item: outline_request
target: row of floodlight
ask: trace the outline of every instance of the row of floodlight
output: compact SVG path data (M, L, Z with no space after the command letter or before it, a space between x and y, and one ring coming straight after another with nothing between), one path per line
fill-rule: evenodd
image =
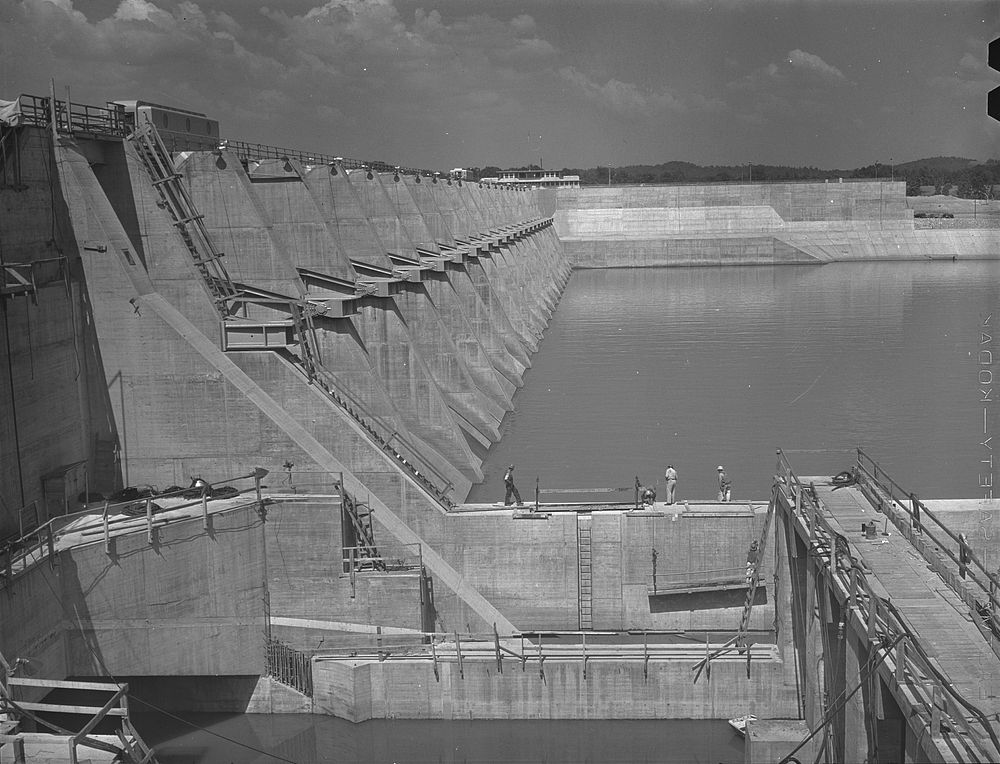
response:
M446 173L392 165L382 162L368 162L340 157L329 159L306 155L296 157L307 163L329 165L331 175L338 175L340 168L366 171L366 178L372 181L375 172L393 172L393 182L399 182L402 175L413 175L416 183L421 183L423 178L430 178L432 183L437 184L441 178L449 185L456 183L460 188L463 184L463 179L455 172ZM481 180L475 181L479 187L511 189L519 188L511 184L499 183L485 183ZM212 153L219 156L230 147L230 140L222 139ZM284 162L286 171L291 171L290 156L286 154L275 158ZM237 141L240 146L248 145ZM275 147L266 146L273 149L280 150Z

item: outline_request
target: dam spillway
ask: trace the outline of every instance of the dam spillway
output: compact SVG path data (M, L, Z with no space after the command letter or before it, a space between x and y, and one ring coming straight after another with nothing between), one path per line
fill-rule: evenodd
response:
M278 645L311 657L330 645L404 644L418 635L633 629L700 634L704 650L734 628L742 602L653 610L649 596L651 559L660 560L660 576L744 567L748 544L764 522L764 504L696 506L678 512L622 506L520 515L492 507L455 512L482 474L483 454L497 439L573 267L830 261L842 257L996 257L996 232L915 232L900 184L775 184L771 186L519 191L294 156L255 156L236 144L174 151L155 143L26 125L3 132L18 176L2 189L6 363L2 522L0 534L39 544L39 559L8 553L1 607L4 651L31 656L51 677L120 675L185 707L301 711L302 695L260 676ZM795 678L784 656L788 592L772 582L750 625L764 644L754 682L733 693L741 661L719 662L712 679L653 713L720 718L759 703L774 715L796 717ZM79 498L132 486L186 486L193 475L216 482L251 476L261 467L270 472L264 497L176 509L169 499L83 508ZM608 686L626 716L689 673L668 655L654 655L653 685L636 663L620 681L618 666L571 655ZM510 679L486 705L499 714L545 716L569 695L540 699ZM324 687L351 688L330 701L391 715L393 705L331 662ZM411 698L414 716L487 712L456 685L454 698ZM588 686L578 684L572 714L613 713L587 703ZM761 578L778 581L773 550L761 563ZM169 677L201 681L202 692L193 695ZM489 654L467 658L487 673ZM422 683L431 671L425 660L414 673ZM564 665L559 685L577 681Z

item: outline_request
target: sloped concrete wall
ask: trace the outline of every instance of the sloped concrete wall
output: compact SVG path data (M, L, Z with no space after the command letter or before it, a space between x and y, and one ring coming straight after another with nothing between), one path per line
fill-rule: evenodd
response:
M559 189L555 225L568 257L578 267L639 267L683 265L818 263L840 260L955 258L1000 258L1000 233L993 229L952 231L915 230L902 182L866 181L846 183L783 183Z
M0 259L6 265L35 263L34 278L39 288L35 295L4 296L0 332L0 539L19 534L18 509L34 500L43 506L41 476L63 465L85 460L93 484L110 471L110 461L99 465L95 457L95 439L113 440L108 420L108 397L100 362L100 351L92 326L85 320L89 309L77 247L61 190L53 180L57 172L48 136L38 128L22 128L17 134L21 185L0 187ZM47 519L42 506L41 523ZM66 258L61 264L51 259Z
M144 531L114 538L109 555L101 541L62 551L16 578L0 594L0 641L7 659L27 658L31 677L158 675L257 674L262 670L265 620L264 597L265 583L263 522L253 506L213 515L211 530L204 530L200 519L184 521L157 528L151 545Z

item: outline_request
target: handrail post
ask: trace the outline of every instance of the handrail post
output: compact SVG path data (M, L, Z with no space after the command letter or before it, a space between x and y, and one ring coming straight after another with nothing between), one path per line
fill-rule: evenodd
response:
M202 486L201 497L201 504L203 524L203 529L208 530L209 528L208 501L207 490L206 486Z
M870 590L868 591L869 601L867 624L867 637L870 644L875 640L877 627L877 623L880 601Z
M435 641L436 638L434 634L431 634L431 640L430 644L431 648L433 671L436 681L440 681L437 655Z
M497 627L494 621L493 627L495 652L497 669L497 673L503 673L502 658Z
M969 559L969 548L966 535L965 533L959 533L958 537L959 541L959 575L962 579L966 578Z
M464 678L464 665L462 652L461 648L460 637L456 630L454 634L456 642L456 653L460 678Z
M50 565L55 565L55 556L54 533L53 529L51 525L46 526L47 534L46 532L47 540L47 548Z
M918 533L922 532L921 528L920 507L920 503L915 494L910 492L910 498L912 513L912 526L914 531Z
M991 615L991 619L995 624L997 617L997 604L998 582L995 574L993 575L989 575L990 584L989 599L989 607Z
M153 522L152 501L151 497L146 497L146 513L147 535L147 540L149 544L153 544Z
M934 683L932 689L932 697L931 720L930 732L932 737L939 737L941 732L941 710L940 706L942 701L940 684Z
M351 599L354 599L356 595L356 559L357 547L350 547L350 573L351 595Z
M108 510L109 512L109 501L105 499L105 504L102 516L103 535L105 547L105 553L110 555L111 549L109 521Z

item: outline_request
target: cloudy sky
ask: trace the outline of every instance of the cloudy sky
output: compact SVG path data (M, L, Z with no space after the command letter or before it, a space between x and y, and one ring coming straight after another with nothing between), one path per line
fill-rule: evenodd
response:
M767 163L843 168L947 154L981 159L1000 156L1000 124L985 117L985 95L1000 79L985 63L987 40L1000 35L1000 0L378 0L119 0L0 0L0 100L24 93L46 94L53 76L60 96L68 85L74 101L89 103L138 98L208 113L220 120L224 136L420 167L509 166L542 160L545 167L583 167L685 160L703 164Z

